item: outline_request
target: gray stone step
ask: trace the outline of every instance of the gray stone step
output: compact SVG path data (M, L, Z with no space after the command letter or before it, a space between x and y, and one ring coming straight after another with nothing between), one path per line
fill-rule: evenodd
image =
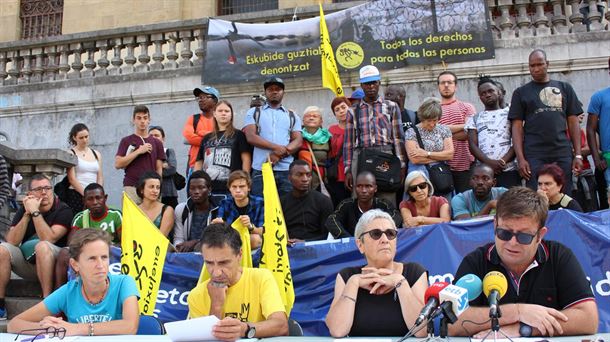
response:
M8 320L3 320L1 321L0 322L0 333L5 333L7 332L7 328Z
M6 303L6 307L9 319L13 318L20 313L32 307L43 300L41 298L23 297L8 297L5 299Z
M38 281L31 281L19 278L12 278L9 283L7 288L6 297L42 297L42 293L40 285Z

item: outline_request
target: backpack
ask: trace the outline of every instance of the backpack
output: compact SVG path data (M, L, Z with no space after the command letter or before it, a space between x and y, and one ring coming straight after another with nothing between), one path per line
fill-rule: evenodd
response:
M260 106L257 106L254 113L254 117L256 128L256 132L258 136L260 133L260 127L259 123L261 111ZM296 120L294 112L291 110L289 110L290 123L289 130L291 133L295 125L296 121Z

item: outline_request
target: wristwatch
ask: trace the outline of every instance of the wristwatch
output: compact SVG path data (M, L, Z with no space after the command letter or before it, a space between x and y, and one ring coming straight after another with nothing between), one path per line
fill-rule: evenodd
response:
M532 335L532 327L526 323L520 322L520 326L519 331L521 337L531 337Z
M248 227L248 231L251 233L254 229L255 227L251 222L249 226Z
M579 154L575 155L576 160L577 159L581 159L582 161L583 157L583 156Z
M430 158L431 154L431 153L429 150L427 153L427 157Z
M40 211L35 211L31 213L32 218L33 217L37 217L41 215Z
M245 337L249 339L254 338L255 338L256 332L256 328L248 323L246 323L247 325L247 329L245 333Z

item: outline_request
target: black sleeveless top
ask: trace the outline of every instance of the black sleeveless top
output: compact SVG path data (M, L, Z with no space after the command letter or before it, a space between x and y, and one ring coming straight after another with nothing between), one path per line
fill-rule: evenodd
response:
M409 330L404 321L401 309L400 302L401 298L397 297L395 301L394 291L381 295L372 295L366 289L359 288L356 302L353 322L348 336L404 336ZM413 286L423 273L428 273L422 265L415 263L403 263L403 270L402 274L410 286ZM355 274L361 274L361 267L350 267L344 269L339 273L346 284L351 276Z

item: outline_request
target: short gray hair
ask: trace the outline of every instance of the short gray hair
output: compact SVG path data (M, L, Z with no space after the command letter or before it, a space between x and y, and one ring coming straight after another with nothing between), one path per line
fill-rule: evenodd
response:
M316 112L320 114L321 117L323 113L321 109L317 106L309 106L307 107L306 107L303 113L303 117L304 116L309 113L314 112Z
M395 223L391 216L386 212L379 209L372 209L367 211L361 216L356 225L354 234L355 238L359 238L361 234L365 231L366 227L375 219L385 219L390 222L393 229L397 229Z
M406 197L406 201L410 199L410 194L409 196L408 188L413 180L414 180L419 177L422 177L428 185L428 197L432 196L434 192L434 188L431 182L425 173L421 171L416 170L408 173L404 183L404 192Z
M428 97L422 102L417 111L417 116L420 121L435 119L440 119L442 115L442 109L441 102L438 98L432 97Z

